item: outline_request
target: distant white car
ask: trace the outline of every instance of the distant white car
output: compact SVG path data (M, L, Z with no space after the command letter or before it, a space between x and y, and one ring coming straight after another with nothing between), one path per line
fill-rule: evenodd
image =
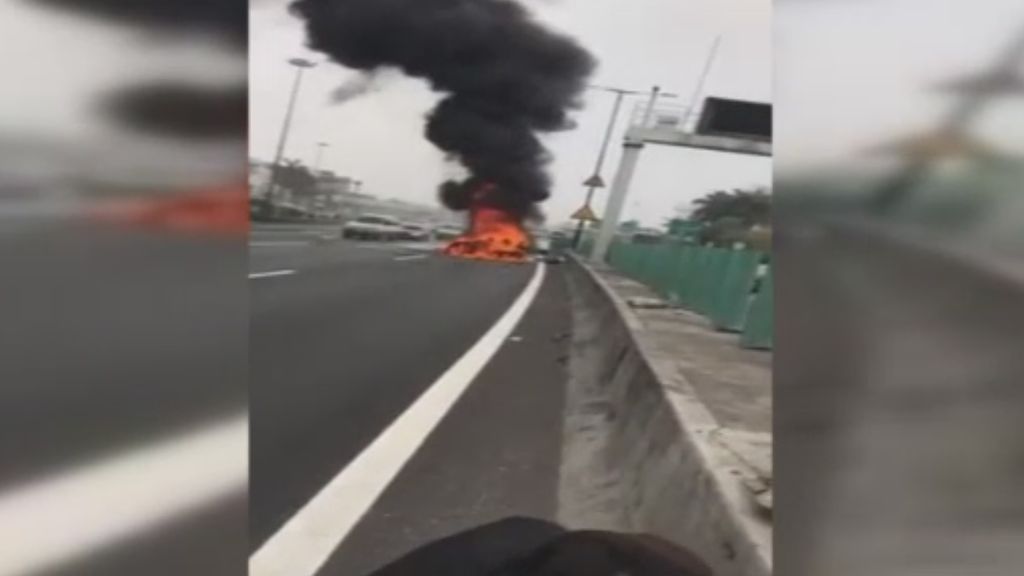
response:
M534 252L542 255L546 255L550 252L552 240L549 234L538 234L533 237L533 244L532 248Z
M562 255L553 250L553 238L551 234L546 232L533 233L530 250L537 260L543 261L549 263L559 263L563 261Z
M426 227L415 224L402 224L403 232L402 238L404 239L415 241L426 241L430 239L431 235L431 231Z
M383 215L366 214L358 217L348 222L343 226L342 233L343 238L369 240L396 240L404 238L407 233L399 220Z
M464 230L462 227L443 225L434 229L433 234L437 240L452 240L463 234Z

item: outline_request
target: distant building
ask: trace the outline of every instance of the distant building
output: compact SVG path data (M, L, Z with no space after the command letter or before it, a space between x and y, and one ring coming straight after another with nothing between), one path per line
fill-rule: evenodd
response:
M250 189L250 197L254 199L265 199L269 193L270 167L270 163L260 161L250 158L248 172L248 181Z
M364 214L383 214L406 221L432 225L452 224L461 226L464 220L463 216L451 212L438 205L427 205L395 199L382 199L362 192L362 182L351 177L337 174L328 170L320 171L317 176L316 190L311 194L294 194L289 190L278 188L272 201L268 198L271 169L271 163L250 158L248 174L252 203L275 206L281 212L292 214L304 214L310 217L329 220L348 220Z

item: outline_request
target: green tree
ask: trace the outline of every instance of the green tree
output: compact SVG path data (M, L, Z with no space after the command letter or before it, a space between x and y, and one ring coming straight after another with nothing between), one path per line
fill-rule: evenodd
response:
M694 201L695 208L691 215L692 219L705 224L701 234L701 242L719 245L728 245L738 241L746 241L752 227L767 228L771 226L771 196L766 189L741 190L735 189L731 191L715 191Z
M764 189L745 190L741 189L735 189L730 192L724 191L716 191L694 201L695 208L691 215L692 219L710 224L724 217L731 217L738 218L744 226L750 227L756 225L769 225L771 218L771 195Z
M298 160L285 160L276 167L276 175L275 180L278 186L289 190L296 195L310 195L316 193L316 188L317 180L313 173Z
M625 221L620 224L619 227L620 232L627 233L633 233L637 231L640 227L639 221L635 220L628 220L630 221Z

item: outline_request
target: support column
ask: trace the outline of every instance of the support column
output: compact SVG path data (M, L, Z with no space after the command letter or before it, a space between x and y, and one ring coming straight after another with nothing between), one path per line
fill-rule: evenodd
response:
M608 202L603 215L599 233L590 257L591 262L603 262L616 232L630 184L643 146L643 142L628 139L624 144L623 153L610 192Z

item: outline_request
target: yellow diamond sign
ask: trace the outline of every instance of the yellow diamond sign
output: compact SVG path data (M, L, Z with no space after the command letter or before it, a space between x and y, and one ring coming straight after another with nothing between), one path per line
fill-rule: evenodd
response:
M576 220L589 221L594 222L599 220L589 205L585 205L579 209L572 214L571 219Z

